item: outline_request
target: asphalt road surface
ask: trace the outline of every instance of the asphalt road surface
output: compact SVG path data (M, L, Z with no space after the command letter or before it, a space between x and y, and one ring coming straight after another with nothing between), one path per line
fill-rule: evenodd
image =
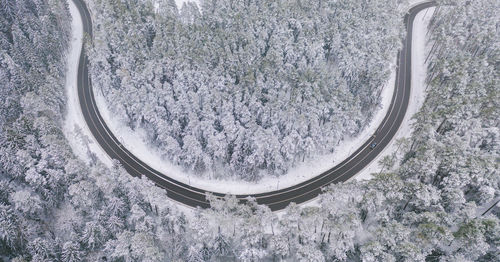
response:
M236 195L242 201L249 196L255 198L259 204L264 204L270 207L273 211L283 209L292 202L301 203L312 199L319 195L324 187L334 183L343 182L354 176L372 161L390 142L396 133L404 118L410 97L411 81L411 51L413 22L416 14L426 8L434 6L435 2L426 2L418 5L410 9L404 20L408 36L403 41L403 47L398 54L398 62L395 91L387 114L373 136L368 139L364 144L345 160L329 170L309 180L287 188L258 194L244 195ZM104 121L98 110L88 72L88 60L85 50L82 48L78 69L78 93L81 109L88 126L93 135L104 151L113 159L117 159L130 175L135 176L145 175L159 187L166 189L168 197L189 206L206 208L210 206L206 198L207 192L223 198L224 194L206 191L177 181L164 174L150 167L135 156L124 147L110 130ZM92 26L89 12L83 0L73 0L81 14L84 32L92 39ZM371 147L372 143L376 143L375 148Z

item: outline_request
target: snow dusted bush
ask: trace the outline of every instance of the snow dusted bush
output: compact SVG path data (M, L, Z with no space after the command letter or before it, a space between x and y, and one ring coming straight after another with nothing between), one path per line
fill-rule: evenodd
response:
M184 5L179 12L173 2L167 1L153 5L148 1L111 1L93 0L94 41L91 55L93 84L96 91L103 94L111 110L133 129L140 127L147 131L149 141L161 151L168 160L194 172L218 176L232 175L250 181L259 179L264 174L281 175L296 163L318 155L333 152L337 144L346 136L356 135L369 121L378 104L381 88L388 78L393 60L400 45L402 15L397 9L398 1L288 1L202 1L200 12L195 4Z

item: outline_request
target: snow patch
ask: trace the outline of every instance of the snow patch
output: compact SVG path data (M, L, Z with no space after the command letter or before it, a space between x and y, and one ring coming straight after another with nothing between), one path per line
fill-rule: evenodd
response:
M198 8L200 7L200 3L199 0L175 0L176 5L179 10L181 9L184 3L192 2L196 4L198 7Z
M69 201L65 201L59 208L55 209L53 214L54 216L54 222L51 226L52 230L59 236L65 237L63 240L65 241L70 239L70 235L67 233L72 232L72 228L75 222L77 222L81 217L77 213Z

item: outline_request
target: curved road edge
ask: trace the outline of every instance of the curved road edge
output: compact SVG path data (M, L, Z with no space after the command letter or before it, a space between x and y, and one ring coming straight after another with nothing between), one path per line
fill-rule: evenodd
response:
M283 209L292 202L299 203L305 202L314 198L320 194L325 186L334 183L344 182L354 176L366 166L389 144L399 128L405 116L410 96L411 82L411 51L413 22L417 14L424 9L435 6L435 2L425 2L412 7L404 19L407 34L403 42L403 48L399 51L396 75L396 86L387 115L377 129L374 136L369 139L349 157L334 167L313 178L290 187L264 193L235 196L244 202L247 197L255 198L259 204L268 205L273 211ZM206 198L207 192L221 198L225 194L203 190L183 183L169 177L150 167L126 149L113 134L104 121L97 107L88 70L89 61L84 48L82 48L78 68L78 95L82 113L90 131L98 143L110 158L118 160L130 175L139 177L145 175L159 187L166 189L168 197L189 206L206 208L210 205ZM93 37L91 19L90 14L83 0L73 0L81 15L84 32L91 38ZM374 149L369 146L373 143L378 143Z

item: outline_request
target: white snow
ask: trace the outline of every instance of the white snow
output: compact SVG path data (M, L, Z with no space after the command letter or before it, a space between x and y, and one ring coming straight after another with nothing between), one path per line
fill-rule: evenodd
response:
M190 2L194 2L199 8L199 5L200 7L199 2L198 0L175 0L175 2L177 6L178 9L181 9L184 3Z
M410 137L412 131L413 115L419 111L426 97L425 87L426 87L425 81L427 69L425 62L425 48L427 28L435 8L431 7L423 10L416 15L413 26L412 51L412 73L411 86L412 84L410 99L407 112L403 121L400 127L392 140L376 158L360 172L355 177L356 180L371 179L373 173L377 173L382 171L379 161L386 156L390 155L394 152L398 153L400 148L397 147L397 140Z
M161 158L161 154L147 144L145 131L139 129L133 131L127 127L118 119L113 118L100 92L95 92L97 103L101 114L111 130L128 150L153 168L179 181L207 190L232 194L258 193L287 187L311 178L339 163L369 138L383 119L388 109L394 89L395 73L395 66L393 66L393 72L382 92L382 105L367 128L359 136L344 140L337 148L336 153L323 156L294 168L287 174L278 178L268 177L256 183L243 182L238 180L212 180L200 178L183 172L182 168L171 164ZM91 161L88 152L92 152L102 161L111 167L111 160L100 147L91 134L83 118L78 100L76 85L77 77L78 60L82 43L82 26L80 16L71 0L69 3L72 20L73 33L71 47L68 57L68 75L67 79L68 111L65 126L65 133L75 153L87 161ZM421 106L425 97L424 86L425 74L424 58L425 30L431 11L424 18L425 10L417 15L414 26L412 70L413 70L412 91L407 115L394 139L411 135L411 117ZM393 140L371 164L356 176L356 179L370 179L371 173L379 171L378 160L384 156L396 150ZM182 4L181 1L176 1L178 5Z
M66 85L65 89L67 97L67 110L65 118L64 133L74 153L88 163L92 160L89 154L91 152L97 156L103 163L110 167L112 163L111 159L106 154L95 140L87 126L82 113L78 99L77 86L78 67L79 59L82 47L83 29L82 20L79 12L73 1L69 1L69 9L72 19L71 23L72 31L71 42L67 58Z
M54 209L54 219L52 220L51 229L59 236L63 236L65 242L70 236L66 233L71 231L72 227L81 217L77 213L69 201L64 201L58 208Z

